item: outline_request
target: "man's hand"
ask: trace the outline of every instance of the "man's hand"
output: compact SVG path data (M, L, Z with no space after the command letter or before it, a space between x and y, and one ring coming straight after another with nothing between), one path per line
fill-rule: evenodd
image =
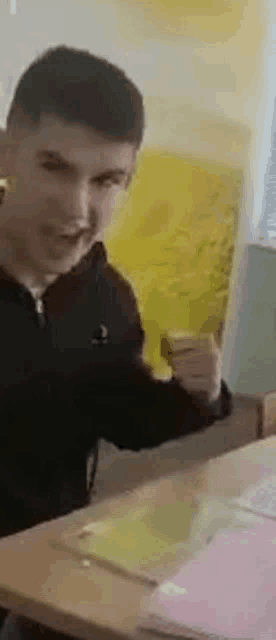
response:
M185 390L206 402L211 403L219 398L221 387L221 376L222 360L220 351L215 341L213 334L197 338L189 337L178 337L171 334L162 344L162 355L164 355L172 368L176 377Z

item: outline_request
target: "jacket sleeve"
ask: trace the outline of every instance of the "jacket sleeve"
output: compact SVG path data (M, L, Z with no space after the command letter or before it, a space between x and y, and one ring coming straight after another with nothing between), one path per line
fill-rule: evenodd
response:
M90 406L96 408L94 415L100 428L99 436L115 444L118 448L136 451L147 448L153 448L167 441L179 438L209 427L217 420L222 420L231 414L232 407L231 400L231 395L224 381L221 386L221 394L217 402L212 405L203 405L197 399L186 392L174 378L169 382L159 382L155 380L142 370L138 369L124 381L120 380L102 392L103 387L99 388L97 393L94 391Z
M115 444L118 448L136 451L147 448L153 448L167 441L179 438L211 426L217 420L222 420L232 413L232 394L223 380L221 384L221 395L215 403L206 405L183 389L183 388L174 376L168 383L154 379L151 367L145 364L142 356L145 335L141 325L141 321L134 294L130 286L125 283L124 299L121 303L124 310L124 318L127 323L125 329L125 340L121 342L123 355L117 362L115 369L104 366L102 372L98 370L97 380L84 386L78 398L79 409L88 418L94 416L93 423L97 425L98 435Z

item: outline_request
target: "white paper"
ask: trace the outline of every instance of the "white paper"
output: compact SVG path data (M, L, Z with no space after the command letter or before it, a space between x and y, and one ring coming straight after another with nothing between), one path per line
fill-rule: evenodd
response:
M233 501L235 504L259 514L272 518L276 518L276 474L268 476L249 489L241 496Z

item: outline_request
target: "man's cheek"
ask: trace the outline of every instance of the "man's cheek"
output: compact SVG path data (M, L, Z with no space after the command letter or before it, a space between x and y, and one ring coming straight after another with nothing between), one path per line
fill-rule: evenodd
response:
M11 187L8 191L8 198L13 201L17 203L23 203L26 199L28 193L28 189L26 186L26 181L24 178L24 176L19 173L17 176L12 178L11 181Z
M114 203L114 197L110 197L109 199L104 202L102 207L101 208L100 218L99 222L99 226L100 230L104 231L111 223L113 221Z
M120 212L123 207L125 206L127 201L129 197L129 191L126 189L120 189L114 196L114 202L113 206L114 210L114 214L116 215L116 212Z

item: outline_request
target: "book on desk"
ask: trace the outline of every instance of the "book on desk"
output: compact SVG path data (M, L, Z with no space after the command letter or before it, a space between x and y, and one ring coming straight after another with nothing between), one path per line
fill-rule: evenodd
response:
M49 545L55 548L62 547L81 559L91 560L115 573L120 573L128 577L148 582L155 585L158 583L152 572L154 568L164 565L171 560L179 546L184 552L189 546L189 540L192 524L201 507L201 501L191 496L186 496L184 500L176 499L172 502L157 505L146 500L142 504L116 511L116 506L110 515L91 522L77 531L73 532L64 532L59 541L49 540Z

